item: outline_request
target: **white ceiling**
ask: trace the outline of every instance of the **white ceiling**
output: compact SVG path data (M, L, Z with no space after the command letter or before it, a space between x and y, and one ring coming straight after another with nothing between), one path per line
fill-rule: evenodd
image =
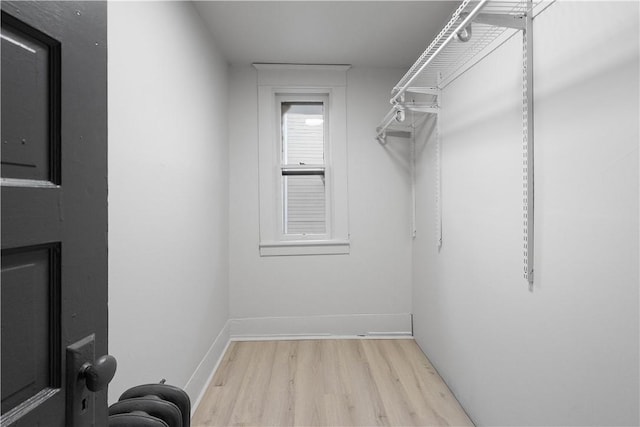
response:
M460 2L454 1L342 1L196 1L196 6L213 34L216 44L231 64L249 64L255 62L325 64L350 64L354 66L393 67L407 67L412 64L446 23Z

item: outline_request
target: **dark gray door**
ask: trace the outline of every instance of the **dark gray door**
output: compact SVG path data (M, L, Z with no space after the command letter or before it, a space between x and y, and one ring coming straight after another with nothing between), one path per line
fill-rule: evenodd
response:
M107 353L107 52L106 2L24 2L2 1L1 56L1 265L2 425L37 426L106 425L106 389L93 394L86 389L79 367Z

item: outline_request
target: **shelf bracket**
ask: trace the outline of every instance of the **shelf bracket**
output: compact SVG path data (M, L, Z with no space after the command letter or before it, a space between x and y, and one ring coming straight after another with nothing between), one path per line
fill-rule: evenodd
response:
M520 14L516 15L510 14L483 13L479 13L472 21L476 23L500 27L509 28L520 30L526 30L526 18L528 14Z
M434 114L439 114L439 107L436 105L430 103L408 102L401 105L409 111Z
M387 136L394 136L398 137L409 138L412 136L413 132L400 129L388 129L394 123L402 123L405 119L406 111L429 114L439 114L439 107L437 103L419 102L412 101L408 102L403 101L394 104L381 123L376 129L377 132L376 139L381 145L385 145Z
M388 137L409 138L411 138L412 134L410 131L398 130L388 130L385 132L385 136Z
M424 94L438 96L440 95L441 91L439 88L435 87L417 87L413 86L415 87L408 87L404 92L411 93Z

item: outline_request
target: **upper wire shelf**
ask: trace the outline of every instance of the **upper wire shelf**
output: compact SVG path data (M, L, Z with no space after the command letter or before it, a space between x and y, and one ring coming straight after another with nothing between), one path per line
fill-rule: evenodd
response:
M387 129L392 130L405 120L405 110L421 113L437 113L439 91L450 83L471 64L475 63L488 48L500 40L507 31L514 32L524 29L526 14L531 14L536 7L542 4L541 0L528 1L524 0L501 1L497 0L463 0L449 21L407 72L393 88L391 100L392 107L377 128L377 138L381 143L385 142ZM407 92L411 94L411 103L415 104L417 96L425 104L430 104L430 108L416 109L405 102Z

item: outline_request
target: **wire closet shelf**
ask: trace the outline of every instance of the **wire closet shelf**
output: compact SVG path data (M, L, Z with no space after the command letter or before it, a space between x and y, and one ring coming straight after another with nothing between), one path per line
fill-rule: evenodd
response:
M497 1L492 0L464 0L455 11L449 21L431 43L394 87L392 91L391 107L376 129L378 142L386 143L387 132L410 131L411 126L403 123L406 117L406 111L417 113L437 114L439 108L438 99L440 91L450 83L469 66L481 58L483 53L489 51L491 46L517 31L525 29L527 15L531 16L534 7L542 2L538 0ZM405 101L408 93L418 94L420 100Z

